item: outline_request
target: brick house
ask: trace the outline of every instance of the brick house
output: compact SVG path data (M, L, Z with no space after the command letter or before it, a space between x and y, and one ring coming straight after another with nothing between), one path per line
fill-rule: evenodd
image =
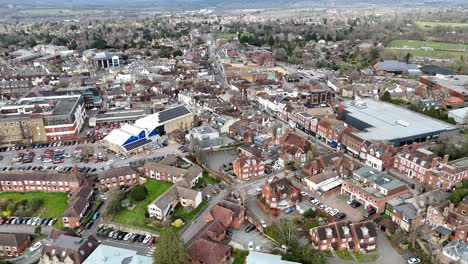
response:
M4 172L0 174L0 191L7 192L76 192L85 182L83 175L71 174L37 171L29 172L22 171L24 172Z
M132 169L128 167L119 167L121 168L116 168L108 170L103 171L98 173L98 179L100 188L109 188L117 186L130 186L139 183L139 176L137 172Z
M42 252L42 256L39 263L56 263L79 264L83 263L90 254L97 248L100 243L92 236L90 236L86 239L77 236L73 234L64 233L66 234L60 234L50 242L51 241L47 241L44 245Z
M93 194L93 187L84 185L86 186L79 187L81 188L71 196L68 201L68 205L67 209L63 212L62 217L62 222L64 227L74 228L81 225L81 221L87 209L89 208L90 204L89 200Z
M227 200L223 200L210 210L209 214L205 215L205 221L210 222L216 220L222 223L226 227L230 227L238 229L244 223L245 219L246 209L241 205L232 201Z
M347 249L356 251L363 250L374 250L376 247L377 234L375 226L372 221L359 222L353 223L349 221L339 221L341 222L336 222L323 226L321 226L310 229L309 233L311 238L313 248L322 251L328 251L332 249L344 250Z
M330 117L328 118L323 118L318 121L317 128L317 136L319 139L323 139L326 143L334 142L339 143L342 141L342 136L345 131L351 129L350 127L347 127L343 121L339 120L334 117Z
M265 168L265 164L262 160L255 156L242 156L238 158L233 162L233 172L239 179L244 180L251 179L249 178L263 176L264 174Z
M18 234L11 233L7 234L0 234L0 240L1 256L8 257L16 257L20 255L27 247L31 242L31 237L27 234Z
M459 205L456 209L453 204L448 201L438 205L434 206L430 206L427 211L426 222L430 227L436 228L442 226L451 230L451 238L454 239L465 242L468 242L468 202L468 198L465 198Z
M262 189L262 197L267 205L271 208L285 209L292 206L295 206L296 202L300 200L299 189L295 187L292 183L290 179L284 178L279 178L275 176L272 181L265 184Z
M191 189L201 179L203 174L203 170L199 165L193 164L187 169L176 166L178 157L170 156L157 163L155 162L146 162L143 167L144 171L144 175L148 178L175 183L185 181L188 185Z
M440 160L438 156L434 153L428 150L422 148L418 148L401 152L396 155L394 163L393 168L400 173L405 175L409 178L414 180L422 184L427 184L432 185L432 180L426 176L430 175L427 173L430 169L435 168L439 165ZM444 159L444 164L448 161ZM448 156L445 157L448 159Z
M385 208L385 204L390 200L409 192L408 186L396 178L383 172L378 171L368 167L363 167L353 172L352 178L344 179L342 184L341 193L347 195L363 204L365 208L373 207L377 213L383 213Z

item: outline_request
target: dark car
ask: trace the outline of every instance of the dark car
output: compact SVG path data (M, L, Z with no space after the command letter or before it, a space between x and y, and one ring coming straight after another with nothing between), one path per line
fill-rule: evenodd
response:
M92 225L93 227L94 221L91 221L87 223L85 227L87 229L91 229Z
M145 235L140 235L137 240L137 242L142 243L145 238Z
M117 239L119 240L122 240L127 234L127 232L122 232L118 235Z
M374 209L369 209L364 211L363 216L366 218L371 216L375 214L376 212L376 210Z
M138 239L140 236L139 234L136 234L132 235L132 237L130 239L134 244Z
M340 212L338 213L334 216L335 218L340 220L345 218L347 216L345 215L347 214Z
M226 234L228 237L232 237L233 233L232 230L228 229L226 229Z
M354 200L350 205L351 207L356 208L360 207L361 205L361 203L357 201Z
M249 233L250 232L256 229L256 226L252 224L250 224L245 230L245 232Z
M8 218L5 223L7 224L11 224L12 220L14 219L12 218Z

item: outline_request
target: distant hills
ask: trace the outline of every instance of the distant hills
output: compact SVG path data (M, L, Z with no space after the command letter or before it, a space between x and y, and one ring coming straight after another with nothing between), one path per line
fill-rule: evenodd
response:
M116 0L93 0L95 1L84 0L0 0L0 8L12 7L35 8L131 8L148 8L177 9L181 10L190 9L208 8L229 9L254 8L292 8L311 7L354 6L378 6L382 5L389 6L416 6L439 7L468 7L468 0L370 0L132 0L128 1Z

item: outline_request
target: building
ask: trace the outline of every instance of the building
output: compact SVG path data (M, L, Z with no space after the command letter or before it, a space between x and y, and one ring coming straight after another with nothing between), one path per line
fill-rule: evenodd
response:
M202 201L202 192L188 188L175 184L169 189L164 193L157 198L148 205L148 212L150 217L154 217L160 220L167 220L175 209L175 207L179 204L184 207L189 207L193 209L198 207Z
M70 197L68 201L68 205L67 209L63 212L62 217L62 222L64 227L74 228L81 226L81 221L90 205L90 199L93 194L93 187L85 185L81 187Z
M457 124L464 127L467 125L468 125L468 107L457 109L448 111L448 116L449 118L453 118Z
M39 263L44 264L66 263L69 264L80 264L84 262L87 258L98 246L99 242L92 237L87 238L87 239L70 235L62 234L57 237L51 242L46 242L42 251L42 256Z
M187 163L182 159L176 156L169 156L159 162L146 162L143 167L144 171L144 175L149 178L164 181L175 183L179 183L180 182L191 188L193 188L203 176L203 169L199 166L195 164ZM185 163L181 163L182 160Z
M341 193L347 195L363 204L365 209L375 209L377 213L383 213L385 208L385 204L390 200L409 192L409 188L402 182L396 178L383 172L378 171L368 167L363 167L353 172L352 178L348 179L344 179L342 184Z
M442 250L442 255L448 260L446 261L443 260L442 264L443 263L459 263L464 264L468 263L468 243L464 242L454 241L450 241Z
M18 140L20 134L23 140L36 141L51 141L76 139L83 126L86 115L83 99L81 95L66 95L64 96L32 97L23 98L13 103L7 104L0 108L0 113L3 117L2 122L6 118L12 120L10 124L3 122L4 126L0 132L6 135L16 134ZM23 121L25 117L32 119L27 122ZM42 118L42 122L38 120Z
M456 126L437 120L401 107L388 103L371 99L360 99L360 100L345 102L340 106L338 116L347 124L360 131L352 133L363 140L372 141L387 141L393 144L395 147L433 140L443 140L457 133L458 129Z
M225 199L213 207L210 211L205 217L205 222L210 222L216 220L223 224L226 228L231 227L237 229L241 227L245 220L246 214L246 208L239 204L231 200Z
M419 75L422 73L421 72L416 64L409 64L395 60L384 60L386 61L378 62L374 67L376 72L381 75L390 74L400 75L401 74L415 75Z
M437 75L435 76L420 76L419 80L420 84L428 90L437 90L441 89L447 92L452 96L458 97L466 103L468 100L468 75Z
M10 144L23 143L30 144L33 142L47 142L47 137L45 131L43 118L39 117L32 117L28 115L17 115L13 116L5 115L0 116L0 143L4 145Z
M139 174L135 171L128 167L118 167L120 168L115 168L107 170L102 171L98 173L98 179L100 188L108 188L124 186L129 186L140 183Z
M441 75L456 75L456 72L450 69L436 65L425 65L420 68L420 69L422 72L424 74L432 76Z
M336 222L326 225L313 228L309 231L312 242L312 247L321 251L328 251L333 249L338 250L352 250L356 251L363 250L375 250L377 242L377 232L374 223L370 221L352 223L349 221L339 221L341 222Z
M24 172L4 172L0 174L0 191L5 192L75 192L85 183L85 179L81 175L36 171L29 172L22 171Z
M31 238L30 235L26 234L21 234L9 233L7 234L3 233L1 234L0 235L0 247L1 253L0 255L4 257L16 257L21 255L22 253L28 246L31 242Z
M271 208L276 208L281 210L286 209L290 207L294 207L296 203L300 200L300 193L299 189L294 186L290 179L286 178L279 178L275 176L272 180L267 182L262 189L262 197L267 205Z
M282 260L282 256L278 255L275 255L261 252L253 251L249 251L245 264L301 264L297 262L295 262Z
M427 210L426 223L435 230L438 228L442 228L447 231L450 236L446 236L454 240L468 243L468 198L464 198L457 208L449 201L429 206Z
M106 68L119 67L122 63L123 65L123 60L120 54L108 52L97 52L92 59L93 64L95 67L102 68Z
M307 178L304 178L303 181L308 189L314 191L320 191L320 193L325 193L335 188L341 186L342 182L340 179L340 177L336 171L327 171L323 172Z
M265 168L265 164L262 160L255 156L242 156L238 158L233 162L233 172L236 176L238 178L242 180L246 180L264 175Z
M124 248L120 248L108 245L100 244L85 260L82 264L95 264L99 263L106 264L122 263L129 264L153 264L153 258L148 256L140 255L137 251Z
M436 183L436 179L432 179L429 175L428 171L432 169L437 168L440 163L448 163L448 155L445 156L443 161L434 153L426 149L422 148L419 148L400 152L396 155L393 168L400 173L405 175L409 178L415 180L415 181L425 185L432 185Z
M126 124L119 128L111 131L111 133L103 139L103 145L107 147L114 152L126 155L143 151L143 147L150 144L159 137L177 130L188 130L193 125L194 115L186 106L178 106L176 107L170 108L142 118L135 121L135 124Z

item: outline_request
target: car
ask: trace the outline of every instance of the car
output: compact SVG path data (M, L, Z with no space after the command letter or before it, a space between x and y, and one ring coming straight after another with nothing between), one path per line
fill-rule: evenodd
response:
M114 239L118 239L119 236L122 232L117 230L117 231L113 234L112 239L116 240Z
M295 211L295 208L293 207L288 207L284 212L287 214L291 213Z
M260 223L264 229L265 227L266 229L267 225L266 222L263 220L261 220Z
M245 232L250 233L248 232L252 232L251 231L256 229L256 226L252 224L250 224L250 226L249 224L245 230Z
M346 214L341 212L340 212L335 215L334 216L335 218L340 220L345 218L346 216Z
M255 251L260 252L262 248L260 247L262 246L258 245L255 247Z
M57 221L54 217L53 220L52 218L50 222L49 220L48 226L53 226L56 222Z
M304 191L302 191L299 193L303 196L306 196L307 198L308 194L308 193Z
M249 251L253 251L254 249L254 245L252 241L251 241L248 243L248 247Z
M2 225L6 223L7 219L1 218L0 219L0 225Z
M47 224L48 220L49 219L46 218L42 219L42 220L39 225L41 225L41 226L45 224Z
M361 206L361 203L357 201L354 201L350 204L352 208L357 208Z
M140 235L138 234L134 234L131 239L132 242L134 243L139 239Z
M128 241L132 236L133 234L132 233L128 233L128 235L127 233L123 239L124 241Z
M317 206L320 205L321 202L318 200L316 199L312 201L312 204Z
M91 221L89 222L85 225L86 230L87 229L91 229L92 225L93 227L94 221Z
M351 198L352 199L347 200L346 203L346 204L351 205L355 200Z
M327 206L323 204L320 204L319 207L319 209L323 210L327 208Z
M62 159L54 159L53 162L53 164L57 164L64 163L64 160Z
M364 210L363 216L366 218L371 216L375 214L376 212L376 210L374 209L366 209L368 210Z
M114 160L112 159L108 161L107 164L108 165L110 165L114 163Z
M155 237L152 236L146 244L148 246L152 246L155 240Z
M332 210L328 213L332 216L334 216L339 213L339 210L338 209L334 209Z
M256 192L260 193L261 191L262 193L262 188L261 187L257 187L256 190Z
M104 201L108 199L109 198L105 195L103 194L99 194L101 195L98 195L98 198Z
M144 235L140 235L137 240L137 242L142 243L144 240L146 236Z
M407 264L417 264L421 263L421 260L420 259L416 257L413 257L407 260Z
M94 221L98 219L100 215L100 212L98 212L94 213L94 215L92 216L92 220Z
M118 232L116 231L112 230L114 231L109 232L108 237L108 238L112 238L114 236L115 232Z
M144 240L142 242L143 244L147 244L148 242L151 238L151 237L152 236L149 235L145 236Z
M42 243L43 242L39 241L37 242L30 247L28 251L31 252L33 252L37 250L42 247Z

